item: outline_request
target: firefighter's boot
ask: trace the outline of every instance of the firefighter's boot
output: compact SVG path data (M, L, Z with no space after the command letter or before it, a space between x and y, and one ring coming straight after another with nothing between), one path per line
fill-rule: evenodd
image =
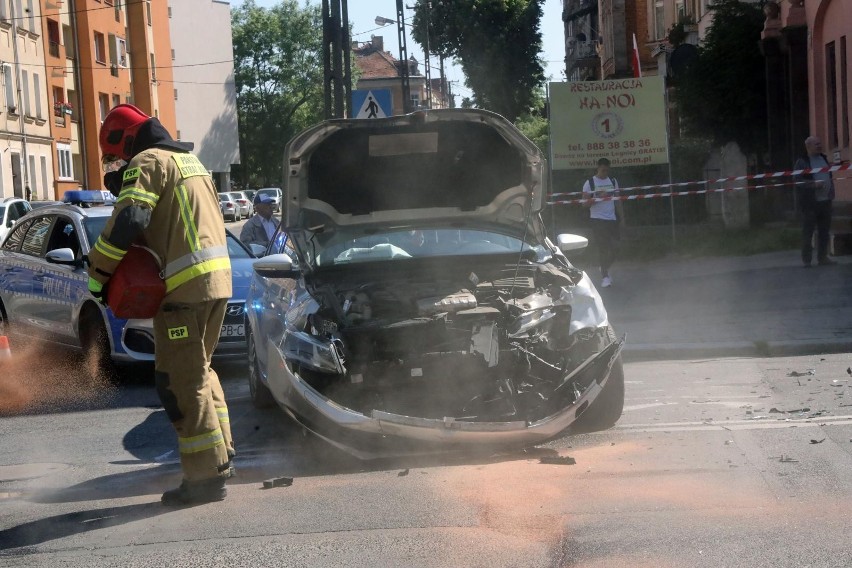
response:
M167 491L162 495L161 502L166 506L185 506L220 501L224 500L227 494L225 483L226 478L223 476L219 476L209 479L197 481L183 480L181 484L178 488Z

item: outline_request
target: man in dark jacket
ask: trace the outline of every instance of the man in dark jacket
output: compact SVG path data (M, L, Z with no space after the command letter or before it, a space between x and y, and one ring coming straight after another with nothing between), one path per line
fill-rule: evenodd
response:
M828 258L828 254L832 208L832 201L836 195L831 172L800 175L802 181L807 182L798 186L797 194L803 222L801 258L805 267L811 267L813 249L812 240L815 229L817 234L817 261L820 266L837 264ZM794 170L802 170L826 168L831 166L823 152L821 140L815 136L810 136L805 141L807 155L797 160Z

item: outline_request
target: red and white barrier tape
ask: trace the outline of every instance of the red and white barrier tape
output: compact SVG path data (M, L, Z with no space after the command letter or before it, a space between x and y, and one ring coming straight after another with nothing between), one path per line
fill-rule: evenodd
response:
M837 165L820 168L782 171L777 172L727 177L710 180L692 181L621 188L618 189L619 192L626 192L665 188L670 187L687 187L693 185L724 183L781 177L792 177L806 174L829 173L848 170L852 167L852 163L847 164ZM569 192L565 193L553 193L548 197L566 197L583 195L583 192Z
M672 192L648 194L637 194L625 196L613 196L609 197L563 200L548 201L547 205L568 205L601 202L612 201L622 201L637 200L670 197L676 196L699 195L713 193L718 193L747 190L753 190L789 186L793 186L811 183L810 181L800 181L777 184L768 184L734 188L725 188L694 190L677 192Z

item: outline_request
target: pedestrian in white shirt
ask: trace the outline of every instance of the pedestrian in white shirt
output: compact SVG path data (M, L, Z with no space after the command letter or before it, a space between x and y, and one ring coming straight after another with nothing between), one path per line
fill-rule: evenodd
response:
M601 288L611 287L613 282L610 273L610 269L616 258L620 231L621 203L616 201L603 201L599 202L584 203L584 207L590 210L590 221L593 232L593 241L598 251L601 279ZM584 183L583 193L591 197L614 197L618 195L618 184L616 179L609 176L610 161L606 158L599 158L595 175Z
M274 199L268 196L259 194L255 196L254 204L256 215L247 221L240 234L240 240L249 247L252 244L257 244L266 248L271 240L278 226L279 222L273 216Z

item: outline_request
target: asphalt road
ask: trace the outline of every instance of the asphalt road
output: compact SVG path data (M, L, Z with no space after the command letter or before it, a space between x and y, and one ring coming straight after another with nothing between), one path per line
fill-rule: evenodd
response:
M848 538L852 506L852 400L851 354L791 358L640 362L626 364L627 405L618 426L610 431L565 439L519 455L424 458L362 463L304 437L276 410L257 411L251 406L241 366L223 369L238 452L238 477L231 481L227 501L180 510L165 509L159 503L160 492L179 483L174 435L150 384L113 387L78 380L72 372L44 380L67 393L46 406L0 417L0 566L44 567L222 566L227 568L273 566L738 567L840 567L852 565L852 539ZM263 490L262 480L278 475L294 476L292 487ZM558 454L575 458L577 465L542 465L538 458Z

